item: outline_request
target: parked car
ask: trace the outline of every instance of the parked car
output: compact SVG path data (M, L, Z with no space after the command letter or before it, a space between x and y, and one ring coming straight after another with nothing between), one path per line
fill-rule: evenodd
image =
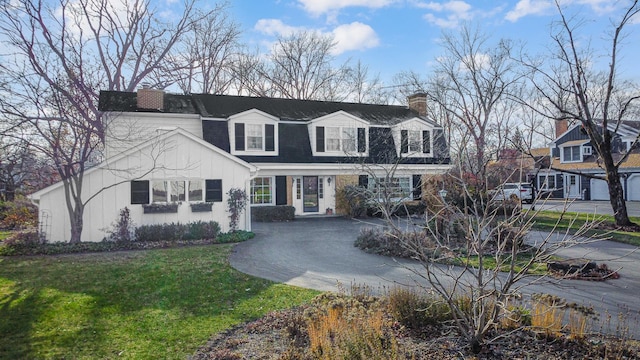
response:
M528 183L504 183L493 191L491 194L493 200L498 201L502 201L510 199L517 200L527 203L532 203L535 197L534 190L532 184Z

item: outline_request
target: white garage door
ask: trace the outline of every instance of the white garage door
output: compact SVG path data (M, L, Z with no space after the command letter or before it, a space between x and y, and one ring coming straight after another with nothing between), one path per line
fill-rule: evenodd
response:
M640 201L640 174L633 174L628 178L627 183L628 200L636 201Z
M592 179L590 180L591 190L591 200L609 200L608 183L604 180Z

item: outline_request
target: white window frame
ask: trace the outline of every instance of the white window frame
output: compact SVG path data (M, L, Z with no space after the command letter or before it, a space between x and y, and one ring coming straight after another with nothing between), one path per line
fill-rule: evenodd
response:
M186 185L187 202L204 202L205 198L206 187L204 181L205 180L197 179L189 179ZM199 186L200 195L200 199L192 199L191 192L192 184L198 184ZM195 189L193 190L197 190L199 189Z
M413 200L412 176L399 176L388 179L392 184L397 181L397 188L400 191L396 191L398 196L393 196L388 200L395 201L406 201ZM387 180L383 177L378 178L369 176L368 181L368 187L371 192L377 196L379 201L385 200L380 196L381 192L380 188L382 183L383 183Z
M275 179L271 176L266 176L262 177L257 177L252 179L250 185L250 202L252 206L262 206L273 205L275 201L274 185ZM265 195L258 195L254 193L258 188L258 186L262 189L268 188L269 198L269 202L261 201L264 200ZM262 180L269 179L269 183L266 187L263 182L263 184L256 186L256 182L258 179ZM262 200L257 202L259 196Z
M163 179L151 179L150 182L151 199L151 203L161 204L165 204L180 203L187 200L187 189L186 180L182 179L173 179L169 180ZM165 192L164 200L156 200L157 196L155 192L155 188L156 184L162 184ZM181 193L182 199L180 196L180 186L182 189Z
M582 162L582 145L574 145L572 146L561 147L562 162L563 163L571 163ZM565 152L568 148L572 150L569 150L571 154L571 158L567 160ZM575 156L574 149L578 149L577 154L577 159L574 159L574 154Z
M265 147L265 128L264 124L245 123L245 151L264 151ZM249 139L259 139L259 147L250 147L254 143Z
M339 153L354 154L358 153L358 132L357 127L329 126L324 126L325 133L324 143L325 147L324 149L326 153Z
M556 188L556 175L554 174L540 174L538 175L540 190L555 190ZM553 187L549 187L549 179L553 179Z
M407 130L407 142L408 154L417 154L415 153L423 154L423 140L422 136L423 130Z

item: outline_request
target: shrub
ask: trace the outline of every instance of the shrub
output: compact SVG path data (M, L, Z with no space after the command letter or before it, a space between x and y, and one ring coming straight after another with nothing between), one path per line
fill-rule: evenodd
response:
M39 233L33 228L15 232L13 233L5 239L0 247L0 256L18 255L30 252L33 249L37 248L43 244L44 242Z
M219 223L212 221L209 222L200 221L192 223L184 224L176 223L149 225L138 226L135 231L135 240L140 242L153 241L171 241L186 240L209 239L215 239L218 235L220 231Z
M437 326L447 321L453 320L452 314L447 304L440 300L419 295L416 290L404 288L394 288L387 294L388 300L389 313L400 323L405 326L412 329L420 329L429 326Z
M419 255L413 250L421 248L425 255L433 255L437 249L435 242L423 232L417 231L412 231L396 233L392 233L379 228L363 228L353 245L366 252L386 256L391 256L405 258L415 258Z
M319 296L313 301L316 306L311 308L306 312L310 351L315 359L397 359L399 355L397 342L391 329L392 319L386 315L382 303L374 299L370 301L362 302L352 297L333 293L326 293Z
M106 240L119 242L126 241L130 241L133 239L135 226L131 218L129 209L126 207L122 209L121 208L118 218L116 222L112 224L111 230L107 231L108 235Z
M216 239L216 243L232 243L245 241L253 238L256 235L252 232L240 230L235 231L227 233L219 234Z
M231 188L228 192L227 207L228 207L230 222L230 231L236 231L239 223L240 217L246 206L247 200L247 196L246 192L242 189L238 188Z
M344 210L349 217L354 218L362 217L367 212L367 195L362 187L354 185L347 185L337 190L336 195L336 203L338 207Z
M38 214L38 210L36 206L29 201L24 199L20 199L13 202L8 202L0 204L0 229L18 230L37 226Z
M281 205L277 205L275 206L266 206L254 207L251 209L252 217L252 221L262 222L285 221L291 221L295 219L295 209L293 206Z

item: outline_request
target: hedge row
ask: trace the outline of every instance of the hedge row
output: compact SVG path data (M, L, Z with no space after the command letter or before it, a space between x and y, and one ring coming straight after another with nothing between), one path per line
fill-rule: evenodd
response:
M295 217L295 209L293 206L279 205L274 206L267 206L251 207L251 216L253 221L262 222L287 221L293 221Z

